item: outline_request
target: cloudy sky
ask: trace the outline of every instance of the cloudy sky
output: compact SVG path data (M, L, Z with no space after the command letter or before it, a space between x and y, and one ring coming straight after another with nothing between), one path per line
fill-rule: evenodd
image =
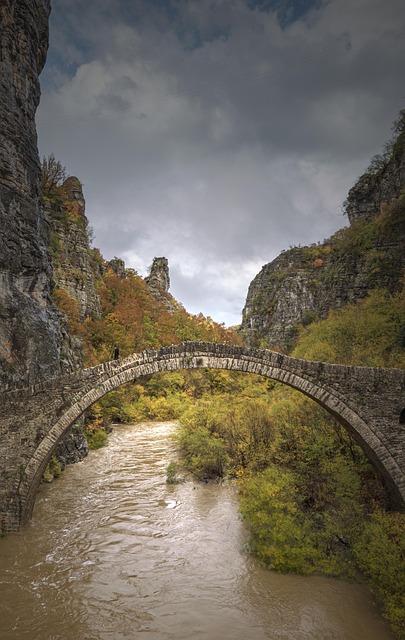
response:
M155 255L169 259L172 293L192 313L202 312L227 325L239 323L249 283L262 266L290 246L321 241L348 223L341 207L349 189L390 136L392 123L405 105L405 0L116 0L53 0L48 60L41 77L42 97L37 116L40 155L52 154L83 182L88 217L96 235L94 243L108 260L117 255L144 276Z

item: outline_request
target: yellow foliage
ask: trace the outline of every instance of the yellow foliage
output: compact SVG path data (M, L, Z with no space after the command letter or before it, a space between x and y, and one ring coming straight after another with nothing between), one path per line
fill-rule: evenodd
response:
M375 367L405 367L405 321L405 292L393 296L382 290L374 290L362 301L331 312L326 320L319 321L300 331L297 344L291 355L296 357L319 361Z

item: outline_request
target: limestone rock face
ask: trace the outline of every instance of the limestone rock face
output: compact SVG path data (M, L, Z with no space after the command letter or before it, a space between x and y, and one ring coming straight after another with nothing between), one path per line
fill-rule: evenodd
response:
M303 267L303 257L301 249L295 248L283 253L270 263L266 264L250 284L243 313L242 330L249 344L256 346L285 346L293 336L294 325L314 308L315 289L310 281L307 271Z
M48 43L48 17L50 9L49 0L3 0L0 4L0 223L1 230L0 243L0 386L5 389L31 384L60 372L62 366L60 355L64 339L57 312L50 298L52 282L51 258L47 247L49 230L44 214L39 184L40 171L34 118L40 95L38 76L44 64Z
M305 326L315 320L326 318L330 310L365 298L372 289L383 288L392 293L400 289L405 265L405 132L398 137L392 158L380 172L379 179L368 174L362 176L350 192L347 207L351 226L338 232L324 243L307 247L297 247L284 252L270 263L266 264L250 284L242 319L241 331L249 345L287 350L292 347L299 323Z
M145 279L146 284L149 286L151 292L155 299L163 303L171 314L182 307L173 297L169 292L170 284L169 267L167 258L163 257L155 257L149 275Z
M81 319L101 315L100 300L96 288L96 283L104 272L105 264L98 250L91 249L89 242L89 229L85 209L85 201L81 183L76 177L70 176L59 188L59 199L47 203L46 210L51 229L50 242L52 258L54 290L55 296L65 291L71 304L76 304ZM84 420L80 419L64 436L59 443L55 453L62 469L67 465L83 459L88 453L88 446L86 441ZM77 368L83 368L83 354L81 341L69 335L66 329L66 340L64 341L63 358L67 358ZM61 321L66 321L65 315L61 314Z
M318 267L316 261L308 260L307 247L290 249L284 252L273 261L265 265L250 285L243 314L242 329L250 346L289 348L296 334L298 323L306 325L315 320L325 318L331 308L337 308L366 296L368 291L368 279L356 260L339 261L330 256L318 259L321 263ZM318 250L321 257L323 244Z
M381 163L381 167L377 170L373 172L368 172L361 176L355 185L349 192L346 205L346 209L350 223L352 223L357 220L370 220L383 211L385 205L390 204L399 198L404 187L405 183L405 135L399 135L393 147L393 151L389 160Z
M144 279L145 281L151 289L156 288L164 292L168 292L170 288L170 281L168 261L166 257L155 257L150 271L150 275Z
M48 207L48 215L51 225L51 243L54 283L57 288L65 291L77 302L81 318L99 316L101 313L99 296L96 291L96 283L102 274L104 269L102 260L96 261L95 256L89 245L88 221L85 212L85 201L80 181L74 177L69 177L63 184L61 188L64 194L65 202L63 213L54 206Z

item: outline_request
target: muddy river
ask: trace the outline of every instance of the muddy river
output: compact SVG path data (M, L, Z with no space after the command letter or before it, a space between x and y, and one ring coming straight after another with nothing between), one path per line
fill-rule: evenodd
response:
M23 531L0 539L0 640L122 640L127 639L170 640L393 640L389 628L373 604L371 595L366 587L326 578L277 575L264 569L246 551L246 530L239 516L236 491L232 485L203 485L191 482L175 485L166 485L166 467L175 454L168 434L175 426L170 423L147 423L115 427L107 447L91 453L85 461L69 467L60 479L49 485L44 485L37 499L32 521Z

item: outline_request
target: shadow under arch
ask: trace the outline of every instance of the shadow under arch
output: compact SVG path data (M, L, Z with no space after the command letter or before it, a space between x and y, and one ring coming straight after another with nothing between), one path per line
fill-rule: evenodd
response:
M232 359L229 354L222 356L214 351L202 354L180 354L176 351L170 352L169 348L158 351L143 352L151 356L136 359L132 356L115 363L114 368L110 362L93 369L100 369L100 382L75 397L59 418L51 427L26 466L24 476L21 480L18 491L22 507L22 523L27 522L31 516L38 487L47 464L59 441L68 429L89 407L106 394L124 384L135 380L139 377L156 373L186 369L212 369L235 370L264 376L285 384L301 392L319 404L342 424L354 438L385 479L391 491L398 494L398 503L403 503L403 498L393 480L398 470L398 465L383 443L360 415L346 403L342 396L298 374L258 356L261 352L255 350L255 357L250 360L244 359L238 351ZM282 360L289 357L281 356Z

